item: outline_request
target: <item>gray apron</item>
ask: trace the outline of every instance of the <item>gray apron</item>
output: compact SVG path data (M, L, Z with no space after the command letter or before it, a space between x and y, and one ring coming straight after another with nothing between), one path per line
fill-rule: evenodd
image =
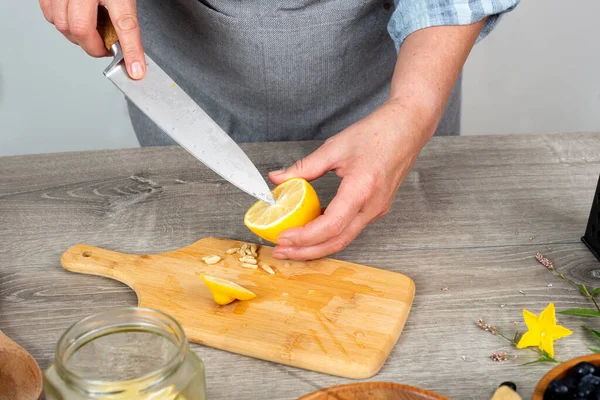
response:
M147 53L237 142L289 141L329 138L370 113L384 102L388 95L397 55L393 42L386 29L393 11L389 0L145 0L137 2L144 46ZM142 146L176 144L132 104L128 103L132 124ZM435 135L459 135L460 78L452 94Z

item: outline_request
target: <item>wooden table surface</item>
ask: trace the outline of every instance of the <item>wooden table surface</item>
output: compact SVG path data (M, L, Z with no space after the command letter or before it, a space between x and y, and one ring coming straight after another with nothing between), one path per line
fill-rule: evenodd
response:
M365 230L347 249L333 257L404 273L416 282L416 298L404 332L381 372L370 380L399 382L432 390L454 399L487 399L501 381L514 380L525 398L529 398L536 383L552 365L519 366L520 362L493 362L489 356L496 351L516 352L498 338L480 330L475 323L480 316L510 334L516 329L512 321L522 321L522 307L538 313L552 300L558 309L588 305L577 291L535 262L536 251L546 254L565 275L594 287L600 286L600 264L581 242L600 171L600 138L598 134L567 134L433 138L397 194L391 213ZM243 215L253 200L215 175L179 147L168 147L8 157L0 158L0 329L32 354L44 370L51 363L56 342L67 327L83 317L115 306L136 305L135 294L121 283L103 278L69 273L60 267L60 255L73 244L84 243L130 253L153 253L176 249L208 236L257 241L243 224ZM319 388L345 383L349 380L270 363L193 344L206 365L209 399L295 399ZM242 145L263 173L287 165L318 147L317 142ZM581 330L579 318L561 316L559 321L577 332L556 343L556 357L564 360L587 353L594 341ZM340 180L330 174L313 184L325 204L333 197Z

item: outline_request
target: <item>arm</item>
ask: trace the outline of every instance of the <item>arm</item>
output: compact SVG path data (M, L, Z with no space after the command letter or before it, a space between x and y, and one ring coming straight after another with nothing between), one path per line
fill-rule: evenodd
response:
M426 124L419 129L425 136L426 142L432 136L442 115L451 91L460 72L485 22L482 20L474 24L462 26L448 26L432 27L417 31L407 37L400 49L398 58L392 79L391 90L387 103L406 109Z
M268 176L276 185L291 177L302 177L308 180L313 180L332 170L342 178L337 194L322 215L304 227L291 229L282 233L277 241L281 244L274 249L274 257L282 259L316 259L339 251L344 248L371 222L386 214L400 185L410 171L422 149L434 133L454 83L484 23L483 21L471 25L434 27L416 31L405 40L400 50L392 82L391 92L387 101L366 118L355 123L327 141L313 153L284 171L273 172Z

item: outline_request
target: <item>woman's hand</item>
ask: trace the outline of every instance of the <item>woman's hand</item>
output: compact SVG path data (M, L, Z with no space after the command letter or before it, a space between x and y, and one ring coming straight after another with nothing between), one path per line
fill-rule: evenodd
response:
M329 139L316 151L284 171L278 171L268 174L273 183L278 184L289 178L300 177L310 181L319 177L332 170L342 179L338 192L323 214L304 227L291 229L283 232L278 239L279 244L273 252L275 258L303 260L320 258L342 250L371 222L385 215L389 210L398 188L408 174L430 135L422 132L417 114L398 104L389 101L376 110L372 114Z
M470 25L430 27L416 31L408 36L401 46L393 77L388 101L363 120L357 122L327 141L313 153L286 170L272 173L268 176L276 185L293 176L313 180L333 169L342 179L337 194L322 215L304 227L291 229L281 233L273 253L276 258L303 260L319 258L342 250L371 222L386 214L399 187L410 171L422 149L433 134L441 117L455 81L485 21L483 20Z
M145 75L146 66L137 16L136 1L131 0L39 0L42 11L46 19L51 23L69 40L75 44L79 45L92 57L102 57L110 55L96 29L98 5L106 6L118 36L129 75L134 79L140 79Z

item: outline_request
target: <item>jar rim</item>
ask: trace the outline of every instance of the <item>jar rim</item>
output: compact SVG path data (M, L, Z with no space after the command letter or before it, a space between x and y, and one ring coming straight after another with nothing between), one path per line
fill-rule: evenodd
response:
M67 382L77 388L91 389L97 392L102 392L104 388L109 391L114 392L120 386L127 386L149 382L144 386L152 386L163 380L177 370L185 360L188 344L184 331L179 322L169 315L161 311L155 309L131 306L113 308L90 315L72 324L61 336L56 346L55 359L55 367L58 374ZM177 350L164 365L134 378L115 381L86 378L67 368L66 363L75 353L79 349L87 343L106 335L123 331L149 332L156 333L157 327L161 335L177 346ZM80 334L77 330L95 322L101 326L89 331L82 329ZM119 317L124 319L119 323L110 323L111 318ZM143 316L147 319L143 323L134 319ZM128 320L122 317L134 317ZM151 326L156 329L150 331ZM103 326L102 322L107 322Z

